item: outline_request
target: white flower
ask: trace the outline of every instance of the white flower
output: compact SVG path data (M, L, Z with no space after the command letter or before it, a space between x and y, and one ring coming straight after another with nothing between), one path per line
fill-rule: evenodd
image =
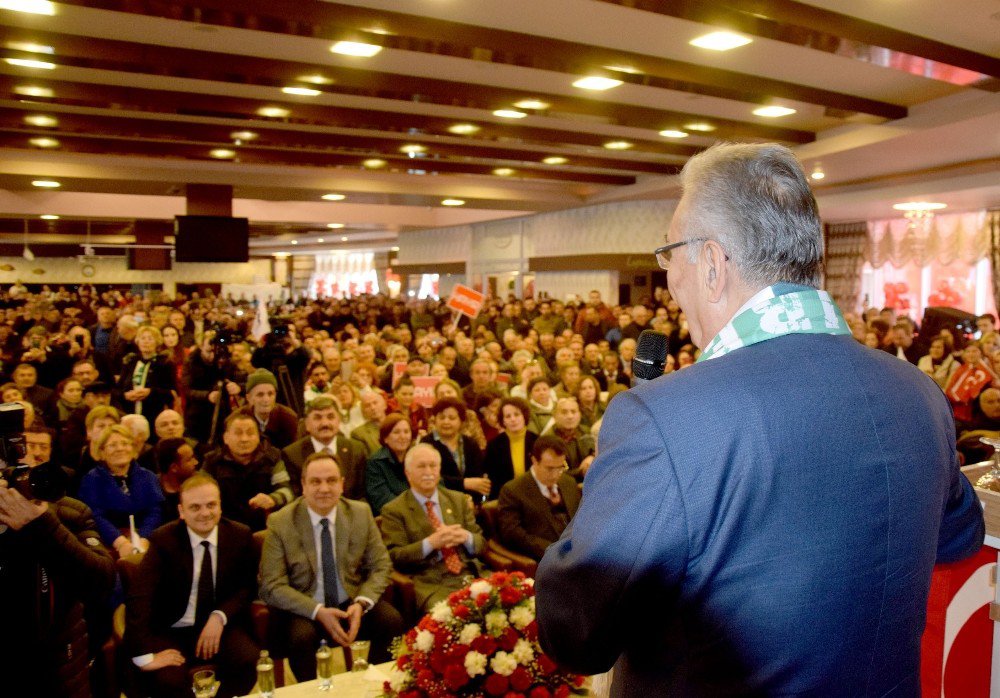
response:
M535 583L533 578L527 578L523 580L522 584L533 587Z
M517 667L517 661L512 655L501 651L496 654L490 662L490 665L494 672L503 676L510 676Z
M434 635L430 632L426 630L419 630L416 636L415 642L415 646L418 651L425 652L430 652L434 645Z
M470 677L474 677L478 675L484 675L487 663L487 657L479 652L471 651L465 655L464 664L467 673Z
M528 604L521 603L514 607L510 612L510 621L518 630L522 630L533 621L535 620L535 614Z
M388 680L393 691L398 693L404 689L409 683L411 678L408 672L399 670L393 662L393 666L389 669L389 676Z
M475 599L477 597L481 594L489 594L493 588L491 584L484 580L480 579L472 583L469 588L471 598Z
M446 600L438 602L432 609L431 616L433 620L443 623L447 623L453 619L453 615L450 606Z
M535 654L531 642L521 637L517 642L511 654L519 664L527 666L533 661Z
M498 635L509 625L506 613L501 610L495 610L486 614L485 619L487 630L494 635Z
M476 637L480 636L482 632L480 624L473 623L465 626L462 629L459 636L459 643L469 645Z

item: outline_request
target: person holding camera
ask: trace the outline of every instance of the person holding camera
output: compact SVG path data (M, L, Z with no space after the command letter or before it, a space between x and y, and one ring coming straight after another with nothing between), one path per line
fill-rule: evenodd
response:
M286 394L285 390L278 390L278 402L297 410L298 397L304 393L304 374L310 360L310 351L302 346L295 334L295 327L289 324L278 324L273 328L272 332L265 336L263 345L253 352L251 361L254 367L266 369L276 376L280 375L280 366L286 367L290 378L292 394Z
M233 366L230 357L228 336L209 329L205 332L197 350L192 352L185 364L182 376L182 383L186 398L184 413L184 421L191 436L202 443L217 443L225 420L235 407L242 391L238 382L234 381ZM211 425L216 414L216 432L211 434Z

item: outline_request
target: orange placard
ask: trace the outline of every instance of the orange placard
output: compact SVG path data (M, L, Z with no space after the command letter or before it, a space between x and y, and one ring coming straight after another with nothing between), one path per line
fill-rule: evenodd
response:
M471 318L475 318L480 313L485 296L484 294L469 287L459 284L454 287L451 295L446 304L448 308L459 312Z
M415 387L414 402L428 409L432 407L435 401L434 391L436 386L441 380L440 376L420 376L412 378Z

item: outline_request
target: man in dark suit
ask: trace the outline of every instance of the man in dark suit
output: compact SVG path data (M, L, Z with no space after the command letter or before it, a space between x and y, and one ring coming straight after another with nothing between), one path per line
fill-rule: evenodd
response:
M282 456L295 496L302 495L301 476L302 466L307 458L314 453L326 452L334 455L340 467L343 480L343 496L351 499L365 500L365 486L364 477L367 458L366 448L361 442L340 433L341 419L337 404L331 396L321 395L308 403L305 408L305 427L308 435L285 447L282 451Z
M915 367L859 344L830 295L820 289L824 235L810 186L793 153L776 144L719 144L689 160L679 177L684 191L656 260L668 273L669 290L686 314L692 342L703 350L697 364L644 383L616 397L603 417L598 457L585 477L586 493L571 525L544 555L537 572L537 618L541 647L557 662L577 672L597 673L615 666L612 695L749 696L919 696L920 649L933 564L956 561L979 551L984 536L983 513L970 483L958 469L951 409L939 386Z
M403 468L411 488L381 508L382 532L393 563L401 572L413 576L417 603L425 611L467 583L467 576L480 576L482 567L476 556L482 551L485 542L482 532L476 521L469 496L439 486L441 475L440 453L429 443L419 443L407 452Z
M256 556L250 531L247 526L222 518L220 488L209 475L200 472L185 480L180 489L179 520L162 526L150 536L150 546L140 563L137 579L130 584L126 618L126 640L134 664L141 669L144 688L152 696L186 698L191 694L190 668L212 662L221 683L220 696L246 695L255 683L255 661L260 650L250 636L250 605L255 595Z
M547 435L538 438L532 447L530 470L502 486L499 498L498 526L501 543L516 551L540 561L547 547L558 539L576 512L582 496L575 479L567 474L566 450L562 439Z
M302 497L270 517L260 565L260 595L272 610L271 630L273 641L288 649L291 668L299 682L316 677L315 651L321 639L327 639L345 647L358 638L371 640L370 658L373 664L389 660L389 644L403 629L400 614L381 597L388 584L392 566L370 509L366 503L352 501L342 497L343 483L336 460L331 454L313 453L302 466Z

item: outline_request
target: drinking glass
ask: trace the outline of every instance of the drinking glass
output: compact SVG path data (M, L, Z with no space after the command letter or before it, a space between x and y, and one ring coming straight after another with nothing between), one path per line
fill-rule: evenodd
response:
M214 698L219 688L219 684L216 680L214 671L210 670L200 670L194 674L192 689L196 698Z
M352 654L353 661L352 668L352 672L362 672L368 669L369 664L368 660L370 648L370 641L366 640L359 640L352 643L350 647Z

